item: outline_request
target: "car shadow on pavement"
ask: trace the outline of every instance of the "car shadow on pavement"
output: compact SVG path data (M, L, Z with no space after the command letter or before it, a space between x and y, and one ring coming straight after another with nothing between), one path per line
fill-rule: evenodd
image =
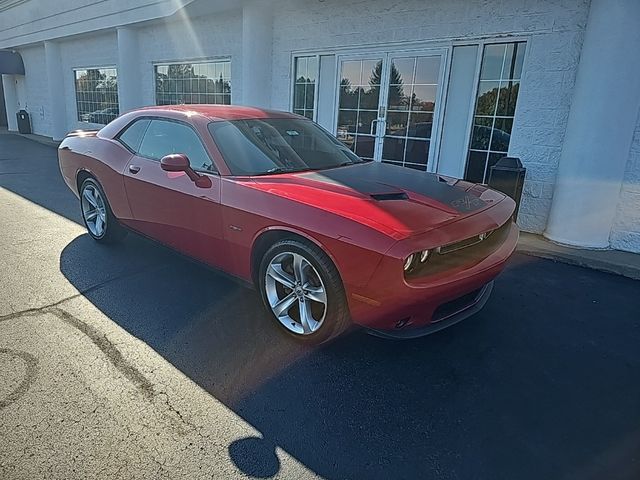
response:
M256 477L270 477L280 469L275 447L280 447L325 478L596 478L606 471L608 478L624 477L639 471L629 463L640 445L639 330L633 280L517 255L497 282L493 295L481 313L456 326L426 338L401 342L382 340L356 330L321 348L302 347L278 332L263 310L257 292L134 234L119 246L107 247L94 243L87 234L77 237L61 252L60 271L105 315L145 343L261 432L262 437L240 439L229 446L230 457L243 472Z

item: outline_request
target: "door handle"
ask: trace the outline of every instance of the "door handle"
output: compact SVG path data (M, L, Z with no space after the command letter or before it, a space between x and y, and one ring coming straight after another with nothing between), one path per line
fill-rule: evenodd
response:
M135 174L136 174L140 171L140 167L139 166L131 165L130 164L129 169L130 173Z
M375 128L380 120L381 119L375 119L371 122L370 129L370 134L373 135L374 135L374 126ZM377 135L377 132L376 133Z

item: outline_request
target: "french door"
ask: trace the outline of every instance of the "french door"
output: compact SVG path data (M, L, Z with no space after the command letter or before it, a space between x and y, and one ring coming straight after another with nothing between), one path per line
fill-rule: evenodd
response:
M437 129L440 103L440 86L442 82L444 61L442 52L389 53L340 57L338 64L339 82L337 103L336 136L361 157L421 170L434 170L433 159L436 148Z

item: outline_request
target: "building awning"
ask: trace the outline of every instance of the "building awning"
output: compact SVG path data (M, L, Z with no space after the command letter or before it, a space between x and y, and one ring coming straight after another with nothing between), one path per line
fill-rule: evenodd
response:
M0 74L16 74L23 75L25 74L23 61L20 54L17 52L9 50L0 50Z

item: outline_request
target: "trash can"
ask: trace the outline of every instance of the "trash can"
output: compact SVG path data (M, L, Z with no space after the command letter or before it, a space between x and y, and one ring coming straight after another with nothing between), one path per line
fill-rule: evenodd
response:
M18 129L19 133L24 134L31 134L31 129L30 116L26 110L21 110L16 113L17 119Z
M490 172L488 184L490 187L506 194L516 201L516 208L513 216L514 220L517 218L523 187L526 171L518 157L509 157L505 156L499 160L496 164L490 167Z

